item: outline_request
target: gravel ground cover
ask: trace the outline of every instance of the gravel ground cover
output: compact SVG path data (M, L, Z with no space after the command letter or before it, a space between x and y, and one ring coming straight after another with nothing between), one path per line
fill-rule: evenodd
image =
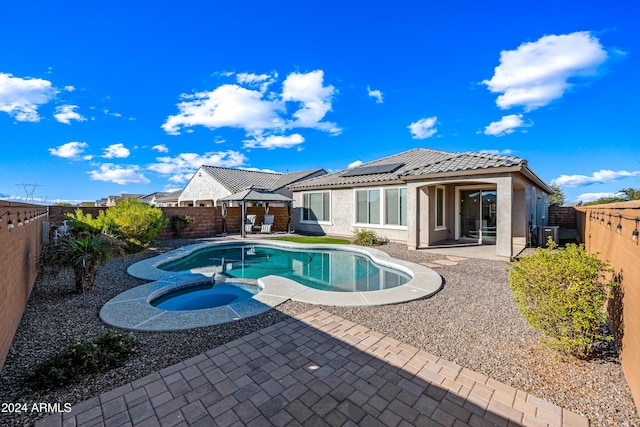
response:
M525 322L513 301L507 281L507 264L500 261L465 259L436 269L444 278L444 288L431 298L398 305L347 308L327 307L323 309L478 372L589 417L593 426L639 426L640 421L620 365L615 347L610 343L600 343L593 358L588 362L559 357L538 343L539 336ZM89 378L66 388L47 392L31 391L24 380L37 365L75 339L94 336L108 329L98 318L99 310L106 301L123 291L144 282L125 273L128 266L142 259L196 241L183 239L161 241L145 252L112 261L102 266L97 276L95 289L82 295L73 294L73 277L71 271L63 271L56 277L41 274L36 283L0 377L0 402L74 404L252 332L309 310L314 306L290 301L261 315L232 323L186 331L164 332L129 332L139 343L136 353L125 365L97 378ZM404 245L390 243L380 248L393 256L419 263L432 263L437 260L447 260L446 256L424 251L408 251ZM31 413L0 413L0 425L26 425L45 414Z

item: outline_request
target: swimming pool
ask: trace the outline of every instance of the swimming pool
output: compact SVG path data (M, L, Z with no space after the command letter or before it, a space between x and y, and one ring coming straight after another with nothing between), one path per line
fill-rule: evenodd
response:
M263 245L237 243L229 246L202 248L184 257L157 266L162 270L178 272L183 271L208 274L218 273L231 278L256 279L270 275L275 275L291 279L303 285L314 289L339 292L368 292L392 288L406 284L412 278L409 274L398 269L374 262L369 256L348 250L328 249L323 250L317 249L301 250Z
M431 296L440 290L443 281L440 275L425 266L394 258L379 249L346 245L305 245L289 242L246 239L208 242L185 246L135 263L126 270L131 275L151 282L127 290L108 301L100 310L100 318L107 324L124 329L158 331L188 329L235 321L262 313L290 300L313 304L336 306L366 306L402 303ZM257 293L247 298L214 302L215 307L199 309L175 310L163 309L152 304L154 299L167 293L217 280L220 275L228 277L228 282L241 282L257 289ZM239 267L237 256L211 261L207 257L215 258L209 250L228 249L235 252L241 247L245 256L261 258L270 256L272 264L267 268L249 264ZM370 264L353 263L346 266L337 261L339 253L364 257ZM313 286L302 284L299 274L305 270L315 270L311 280ZM318 276L324 276L335 289L318 286ZM243 270L255 279L232 277ZM201 266L195 262L198 257L206 258L210 265ZM290 254L273 255L271 248L284 250ZM288 278L282 266L295 267ZM179 271L166 270L167 267L177 269L180 263L185 263ZM372 267L378 268L381 272L373 273ZM374 274L365 276L365 270ZM391 280L391 273L398 275Z

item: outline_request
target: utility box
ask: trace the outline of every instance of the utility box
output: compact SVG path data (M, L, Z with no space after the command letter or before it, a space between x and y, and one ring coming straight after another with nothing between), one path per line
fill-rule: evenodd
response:
M556 244L559 244L559 226L538 226L538 242L541 248L546 248L547 246L548 238L551 237Z

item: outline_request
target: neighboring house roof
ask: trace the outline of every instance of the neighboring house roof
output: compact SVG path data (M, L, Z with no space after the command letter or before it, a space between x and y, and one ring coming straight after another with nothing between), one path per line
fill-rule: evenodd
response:
M232 193L236 193L248 187L261 188L272 191L280 189L292 183L300 181L309 176L325 170L321 169L316 169L299 172L283 174L275 172L269 172L246 170L203 165L202 169L210 175L223 186Z
M293 199L274 192L262 189L253 188L249 188L225 197L219 200L226 201L252 201L275 202L286 202L293 201Z
M374 183L400 183L413 178L438 174L450 174L486 170L498 168L512 168L519 169L546 191L552 192L544 182L528 169L527 160L518 157L494 155L474 152L458 153L422 148L416 148L351 168L307 180L288 186L292 190L326 187L339 187L363 185Z
M161 197L156 197L156 202L177 202L179 196L182 192L182 190L183 189L168 193L165 193L165 195Z
M155 199L156 201L160 198L167 196L170 193L166 192L155 192L150 194L139 197L140 200L146 203L151 203Z

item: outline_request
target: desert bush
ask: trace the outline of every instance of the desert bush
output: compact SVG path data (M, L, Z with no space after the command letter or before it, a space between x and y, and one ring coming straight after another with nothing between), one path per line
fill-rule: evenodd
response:
M62 238L58 243L50 246L51 254L49 258L49 262L56 267L70 267L74 270L76 292L81 293L85 290L92 288L98 268L101 264L113 256L119 254L123 254L123 244L119 241L111 237L101 234L94 234L83 232ZM51 271L55 271L54 267Z
M36 389L51 389L61 387L76 382L86 375L98 375L121 365L127 360L134 349L136 342L130 335L108 331L92 339L77 340L38 366L27 381Z
M98 234L103 231L104 213L102 210L97 217L93 218L91 214L83 212L81 208L77 208L75 213L67 213L66 215L69 225L73 231L80 232L85 231L94 234Z
M608 298L611 287L617 285L606 278L607 274L613 272L608 267L608 262L598 259L597 254L588 255L583 245L569 244L563 249L559 249L549 238L549 248L539 250L535 255L526 256L511 265L509 273L509 284L514 294L514 298L525 318L532 327L545 335L541 341L547 346L582 359L588 358L593 344L597 339L601 339L600 331L607 318L604 305Z
M190 223L194 222L193 218L187 215L181 216L175 215L170 218L169 224L171 228L175 233L177 237L182 237L183 232Z
M364 246L379 246L385 241L377 235L373 230L361 229L355 229L354 234L354 238L353 243L357 245Z
M72 227L93 232L99 231L106 234L115 236L125 241L129 252L137 252L147 247L167 225L167 221L163 218L162 210L135 199L131 199L122 202L100 213L95 219L89 214L84 214L79 208L75 214L67 215Z

